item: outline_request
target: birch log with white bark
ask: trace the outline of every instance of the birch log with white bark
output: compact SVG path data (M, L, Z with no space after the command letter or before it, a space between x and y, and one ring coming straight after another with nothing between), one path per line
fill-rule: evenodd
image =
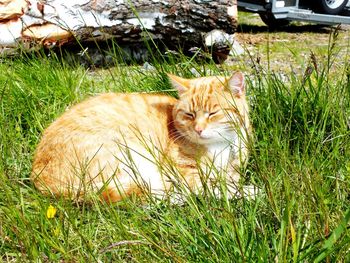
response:
M100 0L0 0L0 53L20 47L28 50L44 46L48 48L65 45L78 41L81 43L113 39L120 45L139 43L148 38L161 41L170 47L175 48L180 47L188 50L193 47L211 47L216 46L221 49L229 46L237 24L237 5L236 0L220 0L216 1L200 0Z

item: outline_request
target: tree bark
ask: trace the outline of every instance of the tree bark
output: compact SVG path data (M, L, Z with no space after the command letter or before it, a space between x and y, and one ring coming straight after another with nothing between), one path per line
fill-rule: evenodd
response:
M216 1L200 0L132 0L35 0L0 0L0 52L4 53L20 46L26 50L37 49L43 46L47 48L75 43L98 42L113 38L119 46L127 45L135 43L141 43L146 39L150 39L160 41L170 48L181 48L185 50L189 50L194 47L207 48L215 47L219 50L229 46L237 24L237 5L236 0L220 0Z

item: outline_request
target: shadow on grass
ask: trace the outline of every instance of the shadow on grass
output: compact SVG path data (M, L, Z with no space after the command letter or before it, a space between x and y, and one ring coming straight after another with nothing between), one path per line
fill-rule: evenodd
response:
M304 24L300 25L292 23L292 24L277 28L271 29L267 26L263 25L239 24L237 28L237 32L242 33L254 33L275 32L298 33L314 33L329 34L331 31L331 26L322 25L316 24Z

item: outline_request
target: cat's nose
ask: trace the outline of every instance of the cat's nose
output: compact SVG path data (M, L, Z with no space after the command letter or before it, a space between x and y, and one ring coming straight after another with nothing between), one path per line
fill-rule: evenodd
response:
M195 126L195 130L200 136L203 131L203 128L199 126Z

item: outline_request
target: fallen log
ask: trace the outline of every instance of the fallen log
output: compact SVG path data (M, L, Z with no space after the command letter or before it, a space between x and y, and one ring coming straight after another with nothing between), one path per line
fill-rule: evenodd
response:
M66 46L78 42L82 45L91 42L98 42L113 39L119 46L129 46L135 44L139 44L148 39L160 41L170 48L188 51L195 48L213 49L225 54L229 52L229 47L233 40L232 35L235 31L237 24L237 5L236 0L221 0L217 1L199 0L182 0L178 1L172 0L114 0L43 0L0 0L0 53L12 52L18 48L29 50L37 49L42 47L47 48Z

